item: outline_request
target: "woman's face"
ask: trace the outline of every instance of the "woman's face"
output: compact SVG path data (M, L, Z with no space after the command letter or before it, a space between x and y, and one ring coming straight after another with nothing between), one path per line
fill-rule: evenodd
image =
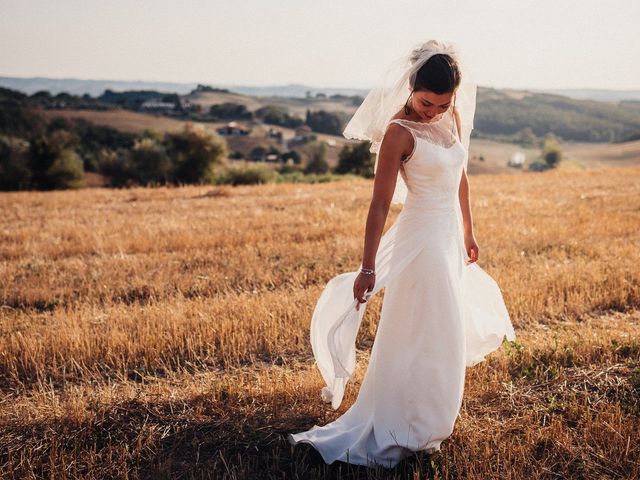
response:
M422 90L418 91L414 91L411 100L411 108L421 117L423 121L428 123L439 120L450 108L453 100L454 92L450 92L442 94L437 94L428 90Z

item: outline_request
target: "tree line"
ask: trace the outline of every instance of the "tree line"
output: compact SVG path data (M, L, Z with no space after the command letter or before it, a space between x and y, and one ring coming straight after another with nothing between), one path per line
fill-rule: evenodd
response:
M162 134L147 130L141 135L121 132L112 128L95 125L83 119L68 119L60 116L48 121L26 105L26 96L19 92L0 88L0 190L38 189L43 190L80 187L86 171L100 173L108 178L110 186L161 184L186 184L212 181L215 175L215 167L224 163L228 154L226 142L218 136L200 130L187 123L181 132Z
M188 121L180 132L162 134L148 130L140 134L121 132L109 127L96 125L83 119L59 117L47 120L25 104L26 95L7 89L0 89L0 190L48 190L81 187L85 172L95 172L107 177L109 187L158 184L239 183L260 183L273 180L274 173L282 181L316 181L318 177L330 179L332 174L352 173L365 176L373 175L368 141L355 147L346 146L341 152L339 164L332 173L326 159L327 143L315 141L305 147L307 161L302 165L302 156L298 151L285 152L291 163L274 170L261 167L235 167L227 164L229 153L226 140L222 137L195 127Z

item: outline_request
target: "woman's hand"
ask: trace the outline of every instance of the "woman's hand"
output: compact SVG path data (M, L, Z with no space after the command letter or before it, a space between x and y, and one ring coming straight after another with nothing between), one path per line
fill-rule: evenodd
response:
M354 281L353 289L354 299L358 299L358 304L356 304L356 310L359 310L360 303L364 303L367 301L364 297L365 293L372 291L375 285L375 274L364 274L361 271Z
M465 249L470 259L465 261L467 265L468 265L477 261L479 253L479 247L474 237L473 233L465 233L464 238Z

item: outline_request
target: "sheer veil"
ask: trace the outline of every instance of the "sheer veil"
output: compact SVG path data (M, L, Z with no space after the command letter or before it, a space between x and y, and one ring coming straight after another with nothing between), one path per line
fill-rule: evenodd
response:
M345 138L371 141L370 151L376 155L374 172L377 168L379 148L388 124L394 115L403 107L412 88L413 82L418 71L433 54L448 54L456 60L461 73L461 81L455 93L455 108L459 115L461 131L460 139L465 147L464 167L467 168L468 160L468 151L476 105L476 96L477 86L457 44L451 42L447 43L437 40L429 40L414 47L409 54L395 59L387 66L352 117L342 133ZM407 188L402 175L398 175L392 203L404 203L407 193ZM440 125L448 128L454 117L450 116Z

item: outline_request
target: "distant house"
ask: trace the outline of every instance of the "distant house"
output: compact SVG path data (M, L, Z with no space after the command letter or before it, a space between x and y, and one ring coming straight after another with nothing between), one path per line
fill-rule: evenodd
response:
M268 135L270 138L274 138L280 141L282 140L283 134L281 130L276 130L270 127L268 133Z
M237 122L233 121L226 124L225 126L217 128L216 131L219 135L226 136L245 136L249 134L250 130L240 126Z
M140 104L140 110L154 112L167 112L175 110L175 102L165 102L155 99L150 99L145 101Z
M200 110L200 106L189 101L185 99L180 99L179 102L179 107L184 111L198 111Z
M516 153L512 154L508 161L508 166L514 168L521 168L524 164L526 158L523 152L514 152Z

